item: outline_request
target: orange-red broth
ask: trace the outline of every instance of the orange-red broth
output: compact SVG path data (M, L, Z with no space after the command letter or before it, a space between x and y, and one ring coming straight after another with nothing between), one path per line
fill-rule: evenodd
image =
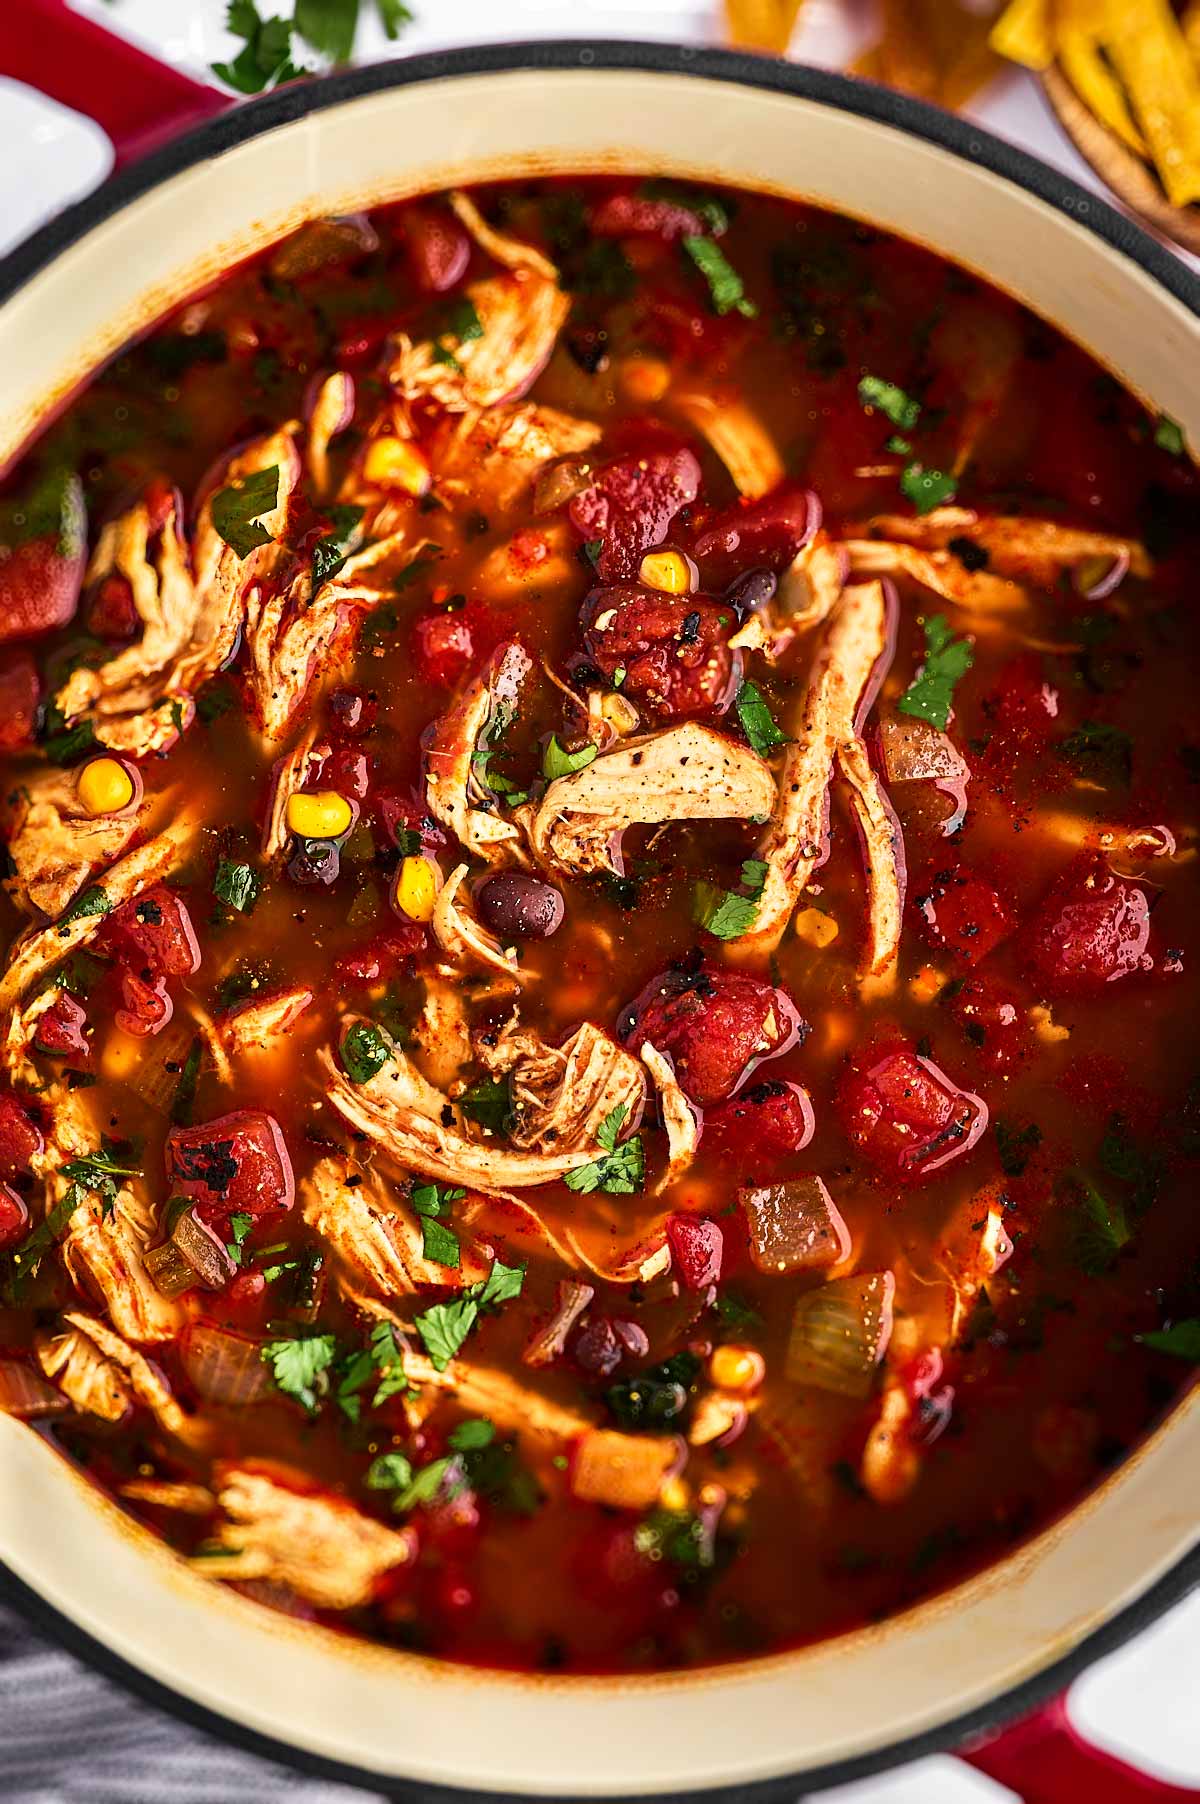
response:
M718 320L680 250L642 237L595 252L582 224L597 187L551 183L489 190L483 204L517 233L549 237L586 293L533 396L616 428L665 410L642 399L628 370L642 354L667 360L673 383L729 385L759 415L833 523L900 507L891 425L859 404L859 376L877 372L925 402L927 462L948 462L993 333L1016 334L1013 377L989 407L958 485L959 502L1142 535L1160 558L1156 577L1093 605L1068 590L1034 596L1018 635L987 621L954 698L953 737L973 765L964 830L942 839L943 801L922 784L895 790L911 878L896 992L871 1000L857 983L865 900L856 836L837 797L814 900L840 927L823 950L787 934L773 968L812 1031L758 1074L802 1083L816 1107L815 1139L770 1174L821 1173L850 1225L859 1269L901 1271L901 1310L987 1201L999 1207L1014 1253L941 1352L950 1393L926 1424L912 1491L890 1507L865 1494L857 1469L878 1406L790 1386L782 1362L795 1300L815 1279L763 1277L750 1263L734 1194L742 1172L702 1149L672 1203L719 1219L726 1243L719 1294L750 1311L735 1327L669 1279L632 1293L602 1288L592 1308L641 1323L652 1350L618 1377L678 1351L740 1341L766 1357L765 1399L787 1419L801 1458L790 1466L756 1417L735 1446L691 1456L686 1480L730 1493L711 1570L636 1559L628 1518L572 1500L564 1467L516 1440L542 1495L532 1515L492 1506L414 1517L422 1553L369 1607L337 1620L368 1636L485 1664L588 1670L669 1667L767 1652L885 1616L998 1556L1077 1499L1131 1449L1177 1394L1188 1368L1137 1338L1197 1311L1196 1117L1195 857L1137 865L1152 899L1155 969L1087 994L1049 1000L1028 970L1029 920L1072 857L1054 822L1086 815L1118 827L1163 823L1184 848L1195 825L1195 633L1187 610L1198 517L1191 468L1154 443L1153 423L1115 381L1057 333L968 275L913 246L813 210L740 194L723 247L759 314ZM92 525L148 476L163 471L189 494L226 447L295 413L313 376L341 361L370 397L384 333L426 326L434 306L414 288L401 208L378 213L379 250L288 280L271 253L248 262L112 360L29 452L11 487L60 462L83 474ZM295 1032L239 1079L235 1102L202 1076L194 1116L263 1107L281 1122L297 1178L346 1130L322 1100L312 1061L348 1002L401 1027L416 1016L425 952L384 988L348 978L343 960L386 927L393 853L362 837L330 890L272 876L250 917L215 908L209 886L218 849L255 844L269 770L239 712L237 664L220 683L233 705L144 771L146 783L201 797L213 830L183 884L204 957L186 988L211 1012L237 987L303 981L318 998ZM556 667L579 648L578 610L593 580L584 555L552 560L544 582L532 537L494 578L515 531L546 528L526 507L502 515L482 501L431 510L420 523L444 554L366 633L340 687L371 695L378 723L361 741L376 788L416 791L424 732L449 695L414 658L414 622L447 596L465 596L479 650L511 633ZM566 885L566 922L554 939L526 945L525 1019L555 1040L588 1015L607 1026L652 975L702 941L689 910L696 876L732 885L755 830L704 825L635 845L627 885ZM832 1101L847 1059L886 1021L988 1104L993 1125L974 1150L913 1188L880 1179L851 1148ZM394 1446L430 1458L460 1411L444 1404L415 1442L390 1408L351 1424L328 1402L314 1418L283 1399L239 1412L209 1408L213 1455L277 1458L387 1519L388 1495L363 1488L371 1458ZM142 1411L114 1430L70 1413L46 1432L113 1493L132 1475L206 1478L211 1462L164 1439ZM975 968L933 944L916 905L934 872L982 870L1007 899L1014 930ZM562 1270L499 1222L498 1246L530 1264L522 1298L479 1326L466 1353L528 1377L518 1355ZM111 1023L91 1009L89 1066L109 1134L136 1142L160 1203L165 1118L109 1076ZM1063 1038L1021 1033L1019 1054L995 1070L954 985L974 973L1012 988L1022 1012L1048 999ZM1132 1236L1105 1273L1088 1275L1077 1258L1079 1191L1069 1174L1082 1172L1126 1211ZM1082 785L1062 742L1087 719L1131 735L1131 778ZM508 771L532 778L542 738L562 722L558 692L542 682L505 745ZM0 1341L17 1353L73 1292L49 1261L29 1305L0 1312ZM918 667L927 594L902 581L898 647L882 700L892 704ZM812 651L803 638L775 671L754 659L752 673L783 723L794 717ZM611 1380L589 1378L569 1357L537 1374L545 1394L593 1408ZM1018 656L1021 693L1047 685L1056 715L1028 737L1003 726ZM601 1199L618 1244L632 1243L657 1206L643 1196ZM132 1506L185 1552L205 1543L206 1520ZM205 1298L207 1317L253 1334L278 1306ZM699 446L705 484L692 522L734 498L722 465ZM1003 1171L995 1125L1041 1134L1022 1171ZM246 1245L306 1242L299 1211L257 1226ZM549 1222L580 1221L586 1205L557 1185L537 1196ZM358 1344L362 1331L328 1287L319 1323ZM43 672L79 637L78 623L32 647ZM169 1346L155 1354L186 1401L187 1382ZM951 983L928 1001L917 975L928 964ZM271 1587L248 1587L274 1604L312 1614ZM10 757L13 782L36 753Z

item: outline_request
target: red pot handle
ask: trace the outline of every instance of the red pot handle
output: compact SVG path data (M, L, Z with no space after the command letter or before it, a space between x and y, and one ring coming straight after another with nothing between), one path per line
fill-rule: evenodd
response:
M994 1780L1012 1790L1027 1804L1139 1804L1196 1804L1200 1793L1142 1774L1124 1762L1084 1741L1069 1720L1064 1695L1014 1724L993 1733L960 1750L960 1757Z
M231 97L157 60L66 5L64 0L0 0L5 16L0 39L0 74L19 80L93 119L112 139L118 167L182 128L225 108Z

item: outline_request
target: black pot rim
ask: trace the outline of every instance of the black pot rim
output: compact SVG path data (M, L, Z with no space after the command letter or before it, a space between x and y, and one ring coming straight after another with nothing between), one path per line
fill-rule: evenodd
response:
M487 45L425 54L291 85L204 122L116 175L44 226L0 261L0 306L71 246L143 195L187 169L283 125L368 94L418 83L526 70L614 70L690 76L791 95L894 127L989 171L1038 198L1133 262L1192 312L1200 317L1200 278L1126 215L1029 154L949 112L859 79L741 52L632 41L565 40ZM1199 1545L1146 1590L1059 1659L980 1707L886 1747L782 1778L682 1793L624 1794L606 1804L775 1804L865 1777L911 1760L949 1750L1031 1709L1157 1619L1200 1582ZM0 1595L67 1651L138 1697L224 1742L308 1774L355 1785L413 1804L530 1804L525 1794L471 1791L382 1775L283 1743L209 1709L117 1655L0 1563Z

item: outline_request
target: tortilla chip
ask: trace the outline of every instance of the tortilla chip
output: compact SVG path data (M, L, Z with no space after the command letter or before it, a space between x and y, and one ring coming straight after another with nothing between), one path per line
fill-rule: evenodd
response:
M962 107L996 72L1000 63L988 40L995 4L971 10L953 0L883 0L883 36L851 65L851 72L952 109Z
M773 54L783 55L792 37L802 0L723 0L729 40L733 46Z
M1090 30L1056 24L1055 34L1058 59L1064 75L1093 116L1136 154L1148 160L1149 149L1131 114L1124 92L1103 56L1098 34Z
M1047 69L1054 59L1054 41L1052 37L1049 0L1013 0L992 29L990 36L991 47L1001 56L1038 72Z
M1135 116L1148 143L1151 155L1168 200L1178 208L1200 201L1200 75L1178 23L1166 0L1121 0L1107 9L1104 44L1117 74L1129 94Z

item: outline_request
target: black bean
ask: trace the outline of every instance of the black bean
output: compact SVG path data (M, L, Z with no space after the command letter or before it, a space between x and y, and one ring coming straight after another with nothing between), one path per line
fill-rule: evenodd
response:
M330 885L338 878L340 867L340 852L338 842L331 840L302 840L297 842L297 849L287 867L288 874L292 881L302 885Z
M768 604L774 597L777 587L778 578L769 569L754 569L738 577L726 592L724 599L734 606L742 616L755 612Z
M565 911L563 896L557 888L531 875L520 873L501 873L487 879L475 893L474 900L479 917L502 940L550 937L562 923Z

